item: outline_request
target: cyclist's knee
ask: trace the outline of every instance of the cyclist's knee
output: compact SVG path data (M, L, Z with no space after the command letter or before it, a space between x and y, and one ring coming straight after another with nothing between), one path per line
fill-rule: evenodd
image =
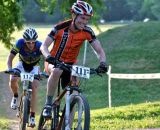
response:
M33 89L36 89L39 85L39 81L38 80L34 80L32 84Z
M11 77L9 83L10 86L14 86L18 84L18 78L14 77Z
M60 77L63 71L58 68L53 68L51 71L51 76L54 77L52 76Z

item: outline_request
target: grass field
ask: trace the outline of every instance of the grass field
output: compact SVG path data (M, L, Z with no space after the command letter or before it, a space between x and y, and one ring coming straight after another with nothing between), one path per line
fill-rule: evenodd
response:
M100 77L92 76L90 80L86 81L82 81L81 87L87 98L90 104L91 110L91 130L116 130L125 129L148 128L156 128L160 127L160 101L159 103L160 97L160 87L159 89L160 84L159 80L124 80L112 79L112 102L113 108L108 108L108 101L107 76ZM108 64L112 65L112 72L121 73L150 73L159 72L160 68L160 59L159 55L160 39L160 29L159 22L150 22L146 23L135 23L127 25L123 27L118 27L114 29L110 29L114 26L102 26L103 31L108 30L107 32L104 32L99 35L98 36L107 55ZM94 52L88 46L87 53L87 61L86 66L95 67L98 65L98 60L96 60ZM44 80L40 87L39 96L39 112L44 103L44 100L46 88L44 87L46 83ZM35 26L39 33L40 40L44 40L47 34L50 30L50 26L45 27L41 26ZM5 58L9 53L2 47L0 51L4 52L2 60L0 62L4 63ZM83 48L79 57L79 61L82 62L83 56ZM20 36L22 31L18 32L16 36ZM2 71L6 65L1 66ZM0 53L0 59L2 54Z

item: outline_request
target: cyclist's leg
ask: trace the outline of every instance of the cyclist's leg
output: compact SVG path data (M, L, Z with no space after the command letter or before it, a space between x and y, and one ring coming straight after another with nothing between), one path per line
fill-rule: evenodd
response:
M18 92L19 84L18 86L19 77L12 75L10 76L9 85L10 89L11 87L11 91L13 95L13 97L11 103L11 107L12 109L16 109L17 108L18 100ZM15 68L19 71L24 71L24 69L21 62L18 62L14 68Z
M58 85L58 82L61 75L63 71L58 68L53 68L54 66L50 64L49 63L48 70L50 74L49 79L48 77L47 88L47 95L52 96L53 96Z
M11 91L13 95L10 106L13 110L16 110L18 105L18 88L19 88L18 84L18 80L19 78L18 77L14 77L12 74L10 77L9 85L11 89Z
M37 96L37 90L39 85L39 81L38 80L34 80L32 84L33 88L32 86L32 93L31 106L31 112L34 112L34 114L36 110ZM33 114L33 116L34 116L34 115Z
M16 94L18 97L18 86L19 88L18 82L19 78L13 75L11 75L10 78L9 85L13 93L14 96ZM18 69L16 70L23 72L21 71L25 71L24 70L22 63L23 62L18 62L14 68Z
M32 88L31 104L30 113L30 118L29 122L30 126L34 127L35 125L35 115L36 111L37 99L37 90L39 85L39 81L38 80L34 80L32 84L33 87Z
M30 119L30 126L35 126L35 114L36 110L37 96L37 90L39 85L39 81L35 79L32 84L32 94L31 98L32 96L31 100L31 104ZM34 66L32 71L30 73L34 74L38 74L40 71L40 67L38 66Z
M50 74L49 79L48 77L47 88L46 97L45 108L43 112L43 116L47 117L51 117L51 106L54 94L58 85L58 82L61 75L63 71L58 68L53 68L54 66L50 64L46 66L45 65L45 69L47 69L49 74Z
M39 85L39 81L36 79L35 79L32 84L32 93L31 106L31 112L34 113L35 113L36 109L37 95L37 90ZM40 67L38 66L34 66L32 71L29 73L36 74L40 73ZM33 114L32 116L34 116Z
M18 86L19 88L18 83L19 78L13 75L11 75L10 78L9 85L13 94L14 97L18 97Z
M61 76L61 84L63 90L70 82L71 73L67 71L63 71L62 75Z

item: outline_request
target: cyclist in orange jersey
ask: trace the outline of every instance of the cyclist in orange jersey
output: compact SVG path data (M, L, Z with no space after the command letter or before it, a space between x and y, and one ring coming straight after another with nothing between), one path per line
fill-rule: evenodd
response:
M61 76L61 81L62 87L65 87L70 81L70 73L68 72L62 71L62 70L58 68L54 68L54 64L56 66L55 59L66 63L71 65L75 63L80 49L82 45L85 40L88 40L90 44L97 53L99 57L100 65L98 66L98 70L102 72L107 72L106 58L104 50L103 50L99 41L96 37L92 29L89 27L87 25L90 19L93 14L93 10L91 6L91 5L86 2L78 0L77 1L77 2L72 5L71 11L72 15L72 19L58 24L55 26L53 28L49 34L45 41L40 48L42 53L46 59L47 63L45 64L45 68L50 75L47 85L47 90L45 108L43 112L43 116L48 118L51 117L51 106L53 98L54 93L58 84L59 79ZM48 49L51 44L54 40L54 44L50 52L49 51Z

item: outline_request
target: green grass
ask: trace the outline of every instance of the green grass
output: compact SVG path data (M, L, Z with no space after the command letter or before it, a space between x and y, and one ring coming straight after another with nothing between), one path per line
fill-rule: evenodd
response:
M108 77L104 75L103 77L91 76L91 80L83 80L81 83L81 87L89 102L91 109L91 130L104 130L111 129L115 130L124 129L149 128L160 128L160 101L160 87L159 89L160 84L159 80L132 80L112 79L112 104L113 108L108 108L108 92L107 79ZM107 57L108 64L112 66L112 72L119 73L158 73L160 69L160 50L159 52L160 44L160 22L148 22L146 23L134 23L121 27L117 27L113 29L110 29L111 27L106 27L106 31L109 28L109 30L98 35L98 39L99 38L106 53ZM45 100L46 85L46 81L43 82L39 88L38 103L38 112L40 112ZM87 61L86 66L97 67L98 62L92 49L88 45L87 54ZM43 28L36 26L40 33L40 37L43 41L48 32L49 28ZM81 49L81 53L78 60L82 63L83 55L83 48ZM3 58L0 62L4 62L5 58L4 58L8 52L5 49ZM1 52L0 57L1 59ZM38 121L38 115L37 118Z
M7 119L1 118L0 121L0 129L5 130L9 130L9 123L10 123Z
M106 129L113 130L131 129L144 128L159 128L160 126L160 111L159 106L160 108L160 102L157 102L153 103L147 103L136 105L132 105L120 107L116 107L105 109L107 108L96 110L91 111L92 120L91 123L91 129L96 130L100 130L98 129L104 130L108 130Z

